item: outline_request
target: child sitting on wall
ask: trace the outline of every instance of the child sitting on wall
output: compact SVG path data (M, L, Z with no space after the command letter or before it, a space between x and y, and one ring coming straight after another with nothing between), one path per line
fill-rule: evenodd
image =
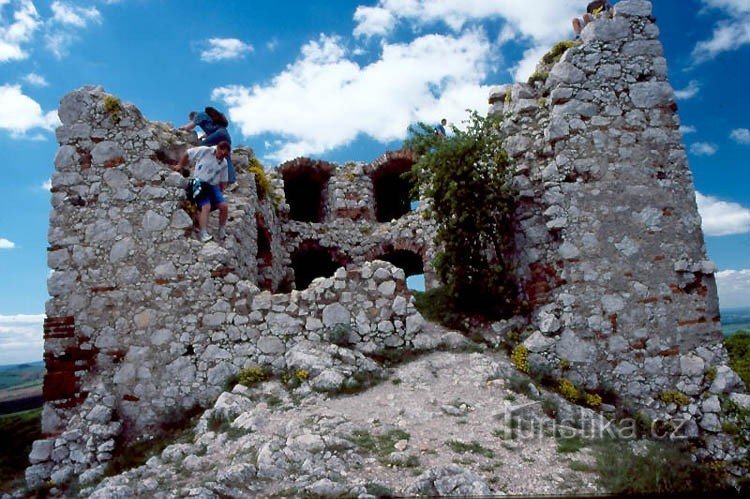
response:
M611 15L613 10L609 0L594 0L588 4L587 11L582 20L578 18L574 18L572 22L574 31L577 38L585 26L596 18L602 15Z

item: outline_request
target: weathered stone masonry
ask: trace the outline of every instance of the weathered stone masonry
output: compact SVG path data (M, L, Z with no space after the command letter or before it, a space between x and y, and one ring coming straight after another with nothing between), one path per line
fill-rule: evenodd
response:
M48 261L51 270L45 336L44 439L35 442L26 479L33 488L50 479L59 484L77 476L84 482L98 478L115 449L115 438L148 434L195 406L209 406L241 368L259 364L281 371L309 364L304 356L330 340L330 333L343 323L348 345L334 365L311 373L310 385L330 392L355 383L359 372L378 373L380 368L370 357L388 351L424 350L436 347L404 284L407 274L424 272L428 287L434 286L432 225L422 217L422 208L411 211L407 189L398 176L415 161L408 152L388 153L371 164L351 163L341 166L300 157L269 173L273 191L260 200L251 174L240 174L238 187L230 196L229 236L222 242L199 243L192 235L190 218L182 208L184 178L168 169L196 136L146 121L132 104L112 105L113 99L99 87L85 87L62 98L52 193ZM737 454L721 431L721 394L748 404L741 381L729 368L722 344L713 265L708 263L674 100L649 1L625 0L618 2L614 18L595 21L582 32L582 44L568 50L543 81L506 87L491 95L492 112L505 114L505 146L515 162L518 197L515 268L531 311L523 337L532 365L548 365L558 374L591 389L607 386L654 418L687 420L689 433L706 437L708 453L721 458ZM691 399L681 408L660 399L667 390L679 390ZM237 149L234 158L241 171L252 152Z

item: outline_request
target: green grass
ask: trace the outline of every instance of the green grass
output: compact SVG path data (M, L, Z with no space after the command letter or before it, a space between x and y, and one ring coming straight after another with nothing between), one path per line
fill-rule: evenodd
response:
M409 433L399 429L395 429L376 436L371 435L368 431L357 430L353 431L349 440L365 452L371 453L383 458L387 456L396 450L394 446L398 441L411 439Z
M0 455L0 491L9 492L14 488L23 485L23 471L29 465L28 458L33 441L41 436L41 409L32 410L0 416L0 437L4 450Z
M738 331L730 337L725 339L725 344L730 360L730 366L741 378L747 386L750 386L750 332L746 331Z
M462 442L454 440L450 440L445 443L455 452L458 453L470 453L480 455L489 458L494 458L494 453L492 450L482 446L480 443L475 440L469 443Z
M590 470L598 472L600 485L613 494L671 494L695 492L705 493L722 487L719 479L707 466L692 462L689 450L675 443L647 441L643 441L644 448L636 452L625 442L607 440L594 445L596 461Z
M561 436L557 438L557 451L560 453L574 453L579 451L586 446L586 442L579 436L575 435L570 437L563 437Z

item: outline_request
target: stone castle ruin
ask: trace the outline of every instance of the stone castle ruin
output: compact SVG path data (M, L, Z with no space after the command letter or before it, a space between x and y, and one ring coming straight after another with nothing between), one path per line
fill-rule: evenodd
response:
M339 165L300 157L268 172L271 186L266 192L250 173L240 173L238 188L228 196L230 211L226 240L202 244L192 236L192 220L183 208L185 178L170 169L196 135L146 120L134 105L122 103L99 87L84 87L65 96L60 104L49 233L48 262L51 270L45 325L44 439L35 442L26 479L32 488L79 478L84 484L98 478L120 443L158 432L159 426L199 407L210 407L241 369L261 365L278 372L306 369L310 390L333 393L362 384L363 375L383 376L381 358L434 350L441 342L417 310L406 284L407 276L424 274L427 289L439 285L430 261L434 258L433 226L409 195L411 186L400 177L416 160L408 151L389 152L373 162ZM723 399L749 405L742 382L728 366L722 339L713 264L708 261L666 63L648 0L621 0L613 18L597 20L583 31L581 44L569 48L558 61L542 63L534 83L505 86L490 95L491 113L504 114L504 147L515 162L517 193L515 270L530 315L494 324L482 335L495 347L515 330L532 366L544 366L587 391L605 387L652 418L684 419L689 436L702 438L708 455L729 458L735 451L721 429ZM243 172L253 152L239 148L232 157ZM663 395L678 392L688 399L680 405ZM332 356L333 343L346 346Z

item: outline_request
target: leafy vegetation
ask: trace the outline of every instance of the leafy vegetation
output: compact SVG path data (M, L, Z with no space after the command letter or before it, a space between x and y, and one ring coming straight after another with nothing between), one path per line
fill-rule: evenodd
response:
M256 186L257 195L259 200L262 201L268 196L272 189L270 181L265 173L263 166L257 158L253 156L249 160L248 171L254 175Z
M103 108L106 114L108 114L115 125L119 123L121 120L120 114L122 110L121 103L120 99L113 96L107 96L103 102Z
M549 64L551 65L557 63L562 57L565 52L570 48L574 46L580 45L580 42L568 40L564 40L555 44L552 48L548 53L544 55L542 59L545 64Z
M725 339L725 344L730 360L730 366L741 378L746 385L750 387L750 332L746 331L739 331L730 337Z
M656 442L650 441L640 441L636 450L627 442L605 440L595 446L596 462L592 469L599 474L600 484L609 492L613 494L673 494L691 492L705 492L717 489L720 485L719 478L710 466L693 462L689 450L675 443L667 441Z
M32 410L0 416L0 440L5 451L0 454L0 491L9 492L13 489L23 485L23 471L29 465L28 456L31 450L32 442L41 436L41 408Z
M537 71L531 75L527 81L528 85L532 85L537 82L545 82L549 76L549 72L543 71Z
M256 366L240 370L238 378L238 382L243 385L249 387L267 380L271 379L272 373L264 367Z
M464 329L464 317L461 313L457 311L452 298L448 294L446 288L442 287L437 287L424 292L416 291L411 291L415 298L415 306L420 313L428 320L439 323L449 328Z
M404 147L417 153L419 158L410 174L424 194L433 200L428 212L436 224L435 244L441 249L433 262L452 312L498 317L511 315L517 307L517 294L516 285L507 260L513 252L512 221L514 194L510 181L513 173L508 156L501 146L500 126L501 118L495 116L484 118L472 111L465 132L454 127L452 136L443 138L434 133L432 128L422 123L410 128Z

